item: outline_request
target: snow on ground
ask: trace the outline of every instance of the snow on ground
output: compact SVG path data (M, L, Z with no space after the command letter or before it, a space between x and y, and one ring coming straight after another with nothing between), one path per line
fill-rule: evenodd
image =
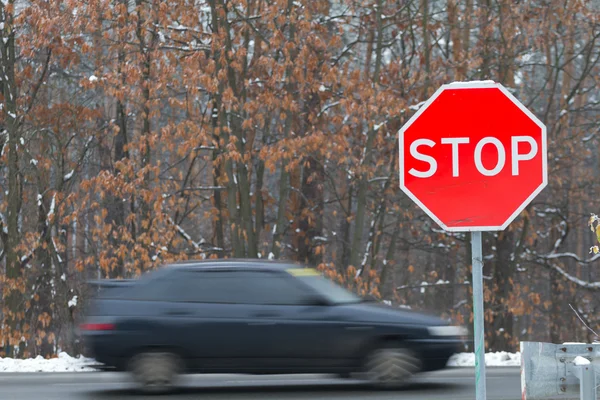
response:
M48 359L38 356L37 358L24 360L8 358L0 358L0 373L5 372L87 372L96 370L86 365L93 364L95 360L83 357L71 357L66 353L62 352L58 354L58 358Z
M485 353L485 362L486 366L521 366L521 356L519 352L515 353L510 353L501 351L503 352ZM448 366L457 367L475 367L475 357L474 353L459 353L452 356L448 362Z
M86 372L95 371L95 369L89 366L95 363L93 359L82 357L72 357L62 351L57 358L49 359L45 359L40 356L34 359L27 359L23 360L7 358L0 358L0 373L5 372ZM485 357L486 361L486 366L520 366L521 358L519 353L495 352L497 353L486 353ZM448 363L448 367L474 367L475 363L474 353L460 353L452 356Z

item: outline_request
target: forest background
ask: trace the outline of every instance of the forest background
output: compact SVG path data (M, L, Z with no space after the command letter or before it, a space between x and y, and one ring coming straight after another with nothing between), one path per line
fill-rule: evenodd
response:
M596 239L589 231L590 214L600 209L598 192L600 108L600 3L595 0L167 0L2 0L0 7L0 143L0 281L1 291L0 357L54 356L59 349L74 355L83 351L75 329L90 293L85 281L101 278L131 278L171 260L234 257L295 260L312 264L357 293L374 296L393 306L433 312L471 328L470 236L463 233L445 233L399 190L397 131L440 85L454 81L490 79L502 83L548 127L549 184L506 231L484 234L486 349L516 351L520 340L561 342L594 340L573 310L593 329L599 326L600 255L590 251Z

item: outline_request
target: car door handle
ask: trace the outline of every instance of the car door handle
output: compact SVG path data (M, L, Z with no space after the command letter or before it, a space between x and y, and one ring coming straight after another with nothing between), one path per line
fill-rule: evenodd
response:
M371 326L346 326L345 328L346 330L361 331L370 330L374 328Z
M191 315L191 312L187 310L181 310L176 309L172 310L168 310L164 313L167 315L172 316L182 316Z
M280 314L271 312L260 312L252 315L252 317L257 318L276 318L280 316Z

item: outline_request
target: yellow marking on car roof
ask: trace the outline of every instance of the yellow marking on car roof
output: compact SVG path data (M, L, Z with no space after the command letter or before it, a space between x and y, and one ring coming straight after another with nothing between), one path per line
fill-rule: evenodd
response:
M312 268L292 268L285 270L292 275L297 276L312 276L319 275L318 271Z

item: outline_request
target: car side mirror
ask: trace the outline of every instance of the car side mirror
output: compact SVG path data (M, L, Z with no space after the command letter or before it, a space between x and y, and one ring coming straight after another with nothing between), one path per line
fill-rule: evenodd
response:
M303 299L303 303L304 305L315 306L325 306L329 305L329 304L326 299L321 296L313 294L307 296Z
M370 294L368 294L362 298L366 302L379 302L379 300L374 296Z

